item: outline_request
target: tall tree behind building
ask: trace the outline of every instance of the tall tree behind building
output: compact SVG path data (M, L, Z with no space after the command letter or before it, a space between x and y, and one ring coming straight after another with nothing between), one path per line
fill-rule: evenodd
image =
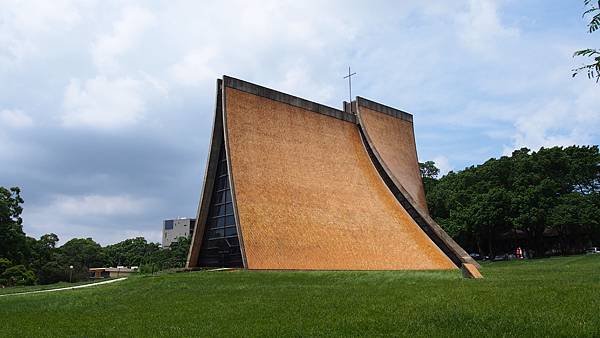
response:
M577 253L591 245L600 245L600 154L597 146L573 146L565 148L560 147L546 148L533 152L526 148L514 151L512 155L490 160L479 166L473 166L456 173L452 172L431 184L427 196L429 209L433 217L464 247L490 256L514 250L518 246L526 246L534 255L543 256L548 250L557 250L562 253Z

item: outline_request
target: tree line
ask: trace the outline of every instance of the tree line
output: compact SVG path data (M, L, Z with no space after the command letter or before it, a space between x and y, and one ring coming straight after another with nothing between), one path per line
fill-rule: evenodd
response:
M514 151L511 156L493 158L480 165L468 167L458 172L451 172L438 179L439 171L431 160L420 164L429 209L432 216L460 245L471 253L476 253L493 258L498 255L514 253L517 248L524 250L529 257L540 257L556 254L574 254L583 252L587 248L600 245L600 155L598 146L572 146L562 147L542 148L535 152L525 148Z
M88 269L94 267L139 266L142 272L152 272L165 269L183 267L186 261L190 240L182 237L170 246L169 250L162 250L158 243L150 243L143 237L128 239L121 242L103 247L91 238L75 238L68 241L61 246L56 245L60 241L56 234L46 234L37 239L26 236L23 230L21 217L23 200L20 195L20 189L16 187L8 189L0 186L0 286L29 285L36 284L48 284L64 281L80 281L88 279Z

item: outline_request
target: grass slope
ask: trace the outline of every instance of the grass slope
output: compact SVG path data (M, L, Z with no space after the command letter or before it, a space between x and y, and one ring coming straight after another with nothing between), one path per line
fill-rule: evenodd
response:
M11 294L25 292L37 291L55 289L83 285L88 284L92 284L99 281L85 281L83 282L78 282L74 283L62 282L51 284L46 285L24 286L20 286L4 288L0 288L0 295Z
M0 335L13 337L32 336L300 336L332 335L339 336L373 336L377 335L422 336L600 336L600 256L579 256L553 259L486 264L483 268L484 280L463 280L457 272L270 272L244 271L184 273L134 277L119 283L78 290L0 298Z

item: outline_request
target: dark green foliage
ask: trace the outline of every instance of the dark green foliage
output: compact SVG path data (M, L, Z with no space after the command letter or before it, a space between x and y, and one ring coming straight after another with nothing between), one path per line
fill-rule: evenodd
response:
M588 25L589 30L589 34L599 29L600 27L600 1L588 0L584 0L584 5L587 6L585 7L590 6L583 14L582 16L585 17L588 15L592 15L592 19Z
M150 273L166 269L181 268L185 266L190 244L190 240L181 236L167 249L162 250L157 243L149 243L142 237L132 239L128 239L119 243L105 247L103 250L109 266L115 266L119 265L128 266L139 266L142 273Z
M49 284L56 283L62 281L68 281L70 277L68 271L69 267L62 265L55 261L50 261L40 267L37 273L38 277L39 284Z
M43 265L50 261L56 260L58 252L56 245L59 240L58 236L52 233L41 236L39 240L36 240L32 238L28 238L31 254L29 258L30 265L36 270L40 269Z
M4 272L5 271L12 266L13 266L12 262L5 258L0 258L0 287L5 286L6 286L7 282L3 277L2 279L2 275Z
M574 78L579 72L585 72L590 79L596 79L596 82L600 81L600 50L596 49L582 49L584 50L579 50L574 53L573 57L587 57L593 59L592 63L581 66L572 70ZM592 33L600 28L600 1L590 0L584 0L584 4L586 8L583 14L583 17L591 17L590 21L588 24L588 32Z
M161 270L161 268L158 263L154 263L150 262L143 265L139 267L139 272L143 274L152 274Z
M191 240L184 237L179 237L176 242L172 243L169 248L155 252L147 263L151 265L146 267L142 266L142 272L148 272L168 269L183 268L185 265Z
M600 290L600 254L546 259L492 263L483 263L484 280L468 280L461 278L459 271L412 272L400 271L238 271L175 273L133 277L121 282L78 290L18 296L0 297L1 335L9 337L306 337L334 336L343 337L600 337L600 298L598 294Z
M148 243L143 237L131 238L113 245L110 245L104 248L104 252L106 259L107 265L112 266L140 266L146 264L151 261L152 256L156 254L160 249L158 243Z
M90 238L75 238L70 240L60 247L60 251L63 257L61 258L64 262L77 267L83 267L87 268L100 266L104 265L104 258L101 246Z
M0 275L7 269L12 266L13 266L12 262L9 260L4 258L0 258Z
M35 274L30 270L29 270L23 265L18 265L7 268L0 276L0 285L9 286L16 286L31 285L35 284L36 280Z
M600 201L600 154L597 146L573 146L565 148L560 147L546 148L533 152L525 148L515 151L512 155L490 160L479 166L473 166L457 173L452 172L431 184L427 196L431 214L464 248L494 257L498 253L512 252L518 246L525 247L531 255L542 256L553 250L563 254L581 252L587 245L598 244L600 215L598 208Z
M419 167L421 175L421 177L426 178L437 178L437 177L439 173L439 169L435 166L435 162L431 161L427 161L423 163L419 163Z
M10 260L15 263L26 263L26 260L30 253L26 238L22 228L22 218L20 217L22 210L21 204L24 202L20 195L20 189L16 187L8 189L0 186L0 258L5 258Z
M176 242L171 244L168 250L163 250L163 253L166 254L162 262L164 268L180 268L184 267L186 262L189 249L191 243L190 239L183 237L179 237Z
M58 257L58 261L59 265L66 268L67 267L73 266L73 272L69 271L69 279L73 281L86 280L89 274L88 269L94 267L100 267L104 266L105 260L104 254L101 246L90 238L76 238L70 240L60 247L60 254Z
M439 169L435 166L435 162L431 161L427 161L423 163L419 163L419 167L424 186L425 193L432 189L432 185L435 184L435 181L439 174Z
M558 203L550 212L548 218L548 226L556 230L560 239L559 245L561 249L567 250L572 247L581 247L580 241L590 233L592 237L592 242L598 243L598 234L600 234L599 224L600 216L600 209L598 203L588 196L577 193L569 193L559 197ZM598 196L597 194L592 196Z

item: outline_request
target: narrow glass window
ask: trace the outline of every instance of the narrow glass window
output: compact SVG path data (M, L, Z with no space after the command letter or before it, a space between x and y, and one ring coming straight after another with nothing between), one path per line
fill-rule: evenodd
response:
M229 227L225 228L225 236L228 237L233 236L237 236L237 231L235 226L231 227Z
M232 214L233 214L233 207L232 203L229 203L225 205L225 214L229 215Z
M222 144L219 155L219 160L209 208L209 212L201 246L198 265L202 267L243 267L238 235L233 212L232 197L228 179L228 166L224 147Z

